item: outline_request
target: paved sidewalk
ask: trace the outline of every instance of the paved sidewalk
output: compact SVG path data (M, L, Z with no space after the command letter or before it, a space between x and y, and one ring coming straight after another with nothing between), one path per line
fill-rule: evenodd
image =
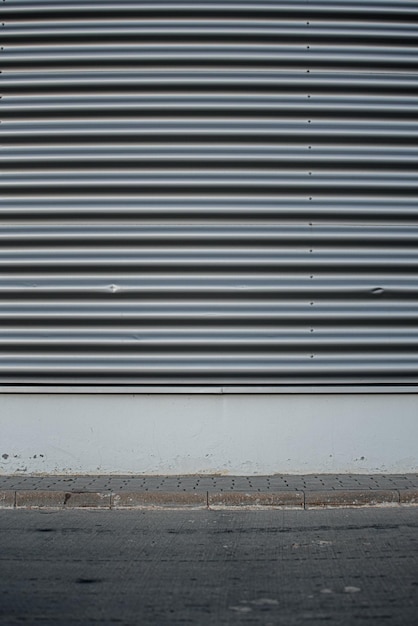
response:
M97 508L114 509L152 507L179 507L184 506L200 508L263 507L308 509L313 508L336 507L418 505L418 474L394 475L327 475L314 475L232 476L24 476L0 476L0 508L29 508L33 507L66 508Z

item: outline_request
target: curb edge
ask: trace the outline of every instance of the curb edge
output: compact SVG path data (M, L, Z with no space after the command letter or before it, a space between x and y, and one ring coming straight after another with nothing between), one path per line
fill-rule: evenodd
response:
M174 508L190 507L202 509L245 509L250 508L259 509L295 509L300 510L324 508L358 508L366 506L392 507L397 506L411 506L418 505L418 489L407 489L403 490L361 490L307 491L249 492L211 492L207 491L197 492L162 492L158 491L113 493L105 492L34 490L0 490L0 509L38 509L42 508L59 509L81 509L85 508L115 510L122 510L138 508Z

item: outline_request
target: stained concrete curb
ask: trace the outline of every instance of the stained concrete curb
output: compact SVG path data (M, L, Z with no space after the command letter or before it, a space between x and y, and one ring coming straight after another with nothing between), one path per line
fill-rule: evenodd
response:
M110 509L112 503L111 499L112 497L110 493L101 493L79 492L66 492L64 498L64 508L99 508Z
M13 508L15 507L16 497L16 492L14 491L1 491L0 494L0 508L2 509L6 508L7 509Z
M345 507L377 506L375 505L392 505L400 503L400 492L396 490L342 490L340 491L337 490L333 491L305 492L305 509L318 508Z
M243 507L254 506L258 507L291 508L304 508L305 499L303 491L285 491L273 493L247 492L237 492L226 492L208 493L208 504L209 508L222 507Z
M19 490L15 492L0 492L0 508L2 508L2 494L14 493L15 508L100 508L111 509L111 493L105 493L75 492L70 492L47 490Z
M124 492L112 495L112 509L152 507L170 507L189 506L203 508L207 508L207 492L198 493L176 492L165 492L156 491L152 492Z
M217 509L222 508L234 509L245 508L269 508L276 509L285 508L300 509L351 507L418 505L418 489L392 490L337 490L329 491L323 490L309 491L253 492L244 491L222 492L199 491L181 492L143 491L114 493L108 492L78 492L46 490L0 490L0 509L31 509L35 508L64 509L108 509L173 508L185 507Z
M403 504L418 505L418 489L408 489L406 490L402 490L398 493L400 493L400 503Z
M45 491L21 490L16 491L15 498L16 508L59 508L64 506L65 495L63 492Z

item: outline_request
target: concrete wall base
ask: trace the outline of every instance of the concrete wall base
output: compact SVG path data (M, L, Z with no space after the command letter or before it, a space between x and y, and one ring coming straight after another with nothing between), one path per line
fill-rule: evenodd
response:
M218 394L10 394L0 395L0 474L144 474L148 475L223 474L241 475L331 473L413 473L418 471L418 394Z

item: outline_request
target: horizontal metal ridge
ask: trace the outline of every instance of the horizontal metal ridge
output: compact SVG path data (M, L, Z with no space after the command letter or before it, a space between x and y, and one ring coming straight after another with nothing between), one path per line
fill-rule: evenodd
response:
M344 201L340 201L331 194L302 195L297 198L276 195L276 199L269 193L249 200L248 195L242 199L236 194L220 195L214 192L209 199L205 193L197 197L192 193L186 195L179 193L170 194L170 198L151 199L148 194L127 194L111 200L109 196L105 198L90 192L89 197L75 193L39 193L21 194L16 190L13 195L3 193L2 219L5 223L24 218L37 224L60 218L69 224L103 221L113 225L120 223L130 224L139 220L143 223L155 224L156 220L162 219L169 223L177 224L181 221L188 220L202 224L229 223L238 221L249 224L262 222L273 225L278 221L292 224L311 222L365 224L379 222L383 224L408 224L415 226L418 222L418 192L400 196L394 194L382 194L380 198L374 194L365 198L361 193L346 191ZM388 195L394 196L390 202Z
M103 0L103 2L62 0L58 3L42 2L35 0L14 0L4 6L5 17L14 18L21 16L25 19L36 17L47 18L51 15L79 16L92 15L142 17L158 14L163 11L189 16L216 15L230 14L236 17L260 15L296 16L301 15L305 17L338 16L357 16L362 18L379 15L380 19L418 17L418 9L415 2L402 1L396 3L391 0L368 0L361 3L348 0L323 0L306 4L305 0L294 0L290 2L277 2L277 0L264 0L260 2L233 0L222 2L218 0L207 0L203 2L170 0L151 2L132 0L117 2L113 0Z
M369 294L382 297L414 295L418 288L416 277L412 275L406 276L401 273L394 275L388 271L386 275L377 276L372 273L367 275L341 272L337 277L330 272L321 272L314 275L286 274L279 272L275 274L252 273L242 276L226 271L221 275L197 276L193 273L180 272L174 277L169 274L154 274L148 275L144 272L127 276L122 273L112 272L111 278L116 279L114 283L108 281L101 276L87 271L81 276L40 274L13 271L0 275L0 295L29 295L32 291L35 297L51 294L58 295L83 294L92 297L96 295L104 296L117 293L123 296L142 294L176 293L180 295L210 293L236 293L244 295L267 294L273 293L279 296L286 294L298 295L315 292L323 295L340 297L345 293L358 294L364 297Z
M77 50L43 48L40 46L22 49L13 45L13 50L6 47L2 53L2 62L5 69L24 69L33 66L48 69L67 64L73 67L88 68L100 65L104 68L115 68L128 65L142 67L163 67L169 64L179 67L193 67L202 63L214 67L227 64L247 68L263 66L286 68L298 67L334 70L341 66L344 67L369 69L414 71L418 68L416 53L403 49L387 51L386 46L380 50L361 47L336 47L331 56L328 49L298 51L290 48L268 47L261 47L257 50L215 46L211 49L207 46L195 46L194 51L188 48L172 49L166 45L160 49L143 46L136 49L123 49L111 51L107 47L87 50L82 46Z
M251 118L236 119L201 117L188 119L182 118L166 120L148 116L146 120L129 119L129 116L122 119L82 120L64 120L56 119L45 121L28 122L4 120L2 124L2 140L4 144L24 143L26 145L61 145L73 142L96 145L99 143L136 144L142 141L190 143L212 140L216 142L232 141L246 143L251 141L312 146L312 142L318 145L353 142L358 145L385 145L398 143L416 146L418 135L418 123L409 121L387 120L354 120L348 116L342 116L337 120L316 118L313 111L308 119L298 120L295 115L272 119L255 120Z
M0 355L0 371L9 368L29 371L39 363L43 364L45 368L53 367L59 365L65 369L70 370L80 368L104 370L110 366L116 370L129 370L133 364L136 369L151 372L157 370L161 371L175 369L182 370L192 368L196 370L212 370L216 372L219 367L219 355L213 354L196 355L184 353L177 355L144 352L138 355L122 354L113 354L108 364L102 353L96 353L92 352L88 355L82 352L78 353L72 353L65 357L48 353L36 356L21 355L14 353ZM314 369L327 369L333 367L345 367L349 370L356 367L373 363L377 371L392 371L393 365L392 361L404 367L406 371L414 366L414 355L395 353L382 362L379 355L364 354L359 355L348 352L343 358L327 353L317 355L288 353L284 351L281 355L273 355L255 353L246 357L226 354L222 360L222 369L226 371L231 369L237 373L241 371L250 371L256 362L260 372L286 369L291 370L295 367Z
M61 323L65 325L70 320L75 322L112 320L119 324L136 321L140 322L171 321L177 325L183 320L186 323L195 321L201 323L212 319L214 323L223 323L229 321L236 323L248 323L254 320L261 320L275 324L282 322L299 322L307 325L311 324L360 322L363 324L396 322L400 324L416 322L418 314L418 305L388 302L370 307L370 300L361 302L357 306L354 301L348 304L342 301L338 303L322 301L299 303L286 301L273 304L268 300L250 304L246 303L218 301L214 303L207 298L206 302L189 301L178 304L169 301L165 303L157 302L116 302L112 304L80 301L71 303L58 301L49 306L45 303L35 304L31 300L25 308L21 304L3 303L0 312L0 320L15 321Z
M181 95L180 96L168 95L151 96L147 95L100 97L73 96L49 97L8 96L0 105L0 115L5 119L19 119L29 114L32 119L53 115L60 119L67 117L76 118L88 115L101 116L130 116L145 113L155 115L158 111L170 113L186 112L193 115L200 115L207 112L219 113L231 111L235 114L239 112L248 113L274 113L276 117L282 112L296 116L297 114L318 113L322 115L339 116L382 116L397 115L408 116L414 119L418 117L418 96L398 98L391 96L372 97L303 95L297 96L274 95L264 94L258 97L239 94L231 95L213 94Z
M308 223L299 225L279 224L265 226L261 224L247 225L240 223L221 226L192 224L188 223L179 225L156 224L108 225L100 224L88 225L34 225L22 224L0 225L0 241L8 247L17 244L27 243L32 246L53 244L55 253L55 245L67 243L74 245L99 244L99 248L107 245L136 243L161 244L175 244L179 247L184 244L206 243L219 247L224 241L229 246L252 243L259 247L267 243L279 243L283 246L289 247L296 243L339 244L385 245L395 244L399 248L406 243L413 244L418 243L418 226L361 225L346 225L342 227L331 225Z
M316 328L314 332L303 328L292 332L278 328L267 331L256 326L248 330L244 329L220 332L216 329L212 332L207 329L197 332L186 332L182 329L171 329L167 332L139 329L135 334L121 333L115 334L108 328L106 335L94 329L81 334L76 326L71 333L63 334L60 327L52 329L47 335L40 327L37 332L20 330L20 332L1 334L0 358L21 359L26 354L37 357L39 348L43 347L42 356L61 357L64 350L69 354L83 354L83 358L96 357L101 354L106 358L111 358L112 354L126 355L128 359L141 358L150 358L165 354L172 358L180 348L182 354L188 358L200 359L207 355L213 358L220 349L225 351L224 356L241 355L247 359L263 355L271 361L283 355L311 356L313 349L318 357L328 355L345 359L342 350L353 356L358 354L359 359L377 356L383 347L387 350L391 360L399 358L413 359L418 343L418 335L412 331L410 335L406 333L389 337L382 333L374 335L370 324L362 333L326 332Z
M267 167L293 168L303 165L307 168L349 168L362 166L369 169L380 169L395 170L418 167L418 149L411 146L400 146L396 148L384 145L379 148L354 146L349 144L332 147L319 146L275 146L271 144L255 146L227 144L223 146L214 144L168 146L142 146L136 149L131 146L117 147L106 145L99 148L92 146L68 146L66 150L41 145L36 148L18 146L8 149L6 153L0 153L0 163L5 173L7 170L51 168L57 169L84 168L86 172L99 166L107 169L114 167L116 160L120 168L143 167L191 167L198 164L209 168L223 164L228 168L240 166Z
M181 71L174 68L163 70L135 70L124 68L120 71L75 71L70 68L63 68L59 71L42 71L34 69L29 72L21 71L17 72L3 71L1 83L4 93L12 93L46 91L50 94L56 89L72 95L80 90L95 93L99 90L108 90L111 95L116 88L119 94L130 89L135 93L147 90L158 95L161 90L174 90L183 89L190 94L195 90L209 89L214 95L220 90L240 89L246 92L261 94L265 89L276 92L288 91L317 92L350 94L361 93L368 97L375 93L394 94L418 94L418 86L415 73L376 73L368 72L364 74L347 70L343 72L327 72L299 70L288 72L273 70L264 68L255 72L242 70L235 71L222 67L215 71L205 69Z
M240 56L254 60L260 57L270 58L271 54L291 60L295 63L302 58L304 62L311 62L322 57L328 58L331 53L336 56L336 62L342 56L347 55L353 59L359 54L365 55L368 60L374 58L407 60L416 63L416 57L413 46L398 45L387 46L371 42L367 45L354 44L345 46L340 40L338 44L328 45L317 44L309 47L301 44L290 44L279 41L273 44L251 43L242 44L238 43L212 43L186 44L167 41L163 43L135 43L128 45L108 43L104 45L92 43L88 46L81 44L49 44L35 46L20 44L4 46L2 57L6 63L20 59L28 61L28 57L32 60L42 59L51 55L57 60L68 58L75 59L80 56L86 59L100 57L105 63L107 59L115 60L121 57L146 56L149 60L164 58L174 61L186 58L190 64L195 58L199 59L214 56L218 58L223 54L225 60Z
M349 319L345 323L316 325L315 329L297 322L270 324L266 326L253 320L234 327L228 323L211 326L207 324L192 324L186 327L181 323L171 322L142 325L141 321L128 323L120 326L116 332L111 320L104 320L92 326L87 319L74 324L67 320L66 324L57 323L46 329L40 324L35 323L24 327L19 323L5 321L1 335L5 341L4 348L9 351L8 346L16 344L29 350L32 342L44 341L52 346L62 343L67 344L73 338L81 347L92 343L105 347L119 341L118 346L122 352L126 343L128 349L134 348L140 351L142 345L158 345L168 350L183 339L192 345L203 344L209 345L210 339L219 344L224 343L240 349L242 341L247 342L249 346L259 344L267 349L271 338L273 342L271 351L275 352L277 347L274 343L283 339L286 349L290 348L294 341L297 348L316 344L324 346L341 354L339 346L351 341L355 349L370 345L373 349L380 344L390 349L399 345L404 349L407 345L407 338L411 338L411 352L415 350L416 332L409 323L402 330L389 323L381 326L378 333L369 319L353 328Z
M114 341L121 341L120 348L126 342L135 344L139 348L143 343L175 343L182 340L190 342L207 342L213 337L215 342L224 342L238 345L242 338L250 343L284 340L288 347L292 342L309 341L314 343L318 342L331 348L340 342L353 341L353 345L357 345L370 343L376 345L378 341L390 345L398 343L402 345L410 338L413 345L417 338L417 329L396 327L390 325L377 328L367 323L353 328L349 319L346 323L319 325L312 329L309 325L304 326L298 323L280 324L264 327L262 323L244 323L235 328L228 324L211 327L204 323L186 327L182 324L150 324L145 328L139 323L129 323L115 329L110 322L104 320L93 327L88 324L58 324L47 329L38 324L29 325L24 328L12 321L5 323L0 332L0 336L8 343L22 343L27 340L27 347L33 341L66 342L73 338L81 344L92 342L105 345Z
M127 174L123 173L102 172L96 175L82 172L61 173L40 171L38 175L15 175L11 173L4 176L0 182L0 190L12 193L18 192L34 193L50 191L55 193L64 187L71 193L95 192L107 190L114 193L156 192L164 190L166 193L187 191L205 193L211 193L215 191L236 192L246 189L250 192L267 193L275 192L292 193L301 192L308 193L334 193L338 189L342 194L352 192L370 194L386 191L400 194L418 194L418 182L413 170L411 172L361 171L354 169L350 171L306 172L283 171L269 174L262 174L249 171L233 173L200 171L194 174L171 170L164 174L137 172Z
M359 310L366 307L378 310L392 309L418 306L418 290L416 286L391 288L385 285L385 281L371 281L369 285L343 285L336 289L324 287L320 280L317 288L316 281L300 284L296 277L294 288L279 284L275 290L266 288L240 288L239 284L231 284L228 288L214 285L206 287L204 280L199 288L182 289L181 284L163 289L145 287L128 290L117 284L111 284L92 291L47 289L38 288L26 289L1 290L1 303L4 310L9 307L20 306L22 310L40 307L62 309L69 307L84 309L96 308L102 305L110 310L132 311L152 308L165 309L188 306L195 310L209 307L212 300L214 310L225 306L239 310L268 308L272 310L281 306L307 307L312 306L328 306L337 308L348 298L353 309Z
M182 367L163 367L151 369L147 363L140 367L133 368L129 365L112 368L111 362L107 367L96 365L79 367L75 362L66 366L64 362L56 362L37 364L12 368L7 364L0 368L3 384L78 384L81 376L85 384L95 384L104 385L110 382L114 384L136 384L139 378L143 384L166 385L189 385L193 384L240 385L276 385L278 379L284 384L322 384L325 376L328 384L348 385L355 384L381 384L416 385L416 374L402 362L392 364L388 367L381 366L375 361L360 363L356 361L349 366L336 368L335 363L329 362L315 367L309 366L313 359L304 364L300 361L290 365L285 361L280 368L274 364L268 368L257 363L240 368L235 361L221 370L208 366L197 367L194 362ZM261 366L257 368L258 374L254 375L254 365Z
M89 369L104 370L110 367L115 370L122 370L129 371L132 366L139 370L146 372L170 370L188 370L219 371L219 355L208 354L196 356L186 354L176 355L145 354L137 355L114 355L107 364L101 353L86 356L82 353L65 356L50 354L34 356L18 355L14 353L2 354L0 360L0 371L8 368L13 369L33 370L41 362L46 369L60 365L65 370ZM411 372L416 362L414 355L402 354L395 353L392 358L382 361L380 355L374 356L367 354L360 355L348 353L343 359L338 356L328 354L320 355L285 353L279 355L255 354L251 357L238 358L234 355L226 354L222 360L222 370L235 372L246 371L250 373L256 362L260 373L269 371L274 374L275 370L285 370L290 371L294 368L301 367L307 370L329 370L333 367L344 367L348 370L372 364L376 371L386 371L393 372L393 361Z
M295 43L310 41L329 42L352 41L356 43L363 41L370 45L383 39L397 43L401 40L404 46L417 41L418 35L415 24L408 21L383 22L376 20L367 20L357 21L348 19L334 20L316 20L307 24L303 18L293 20L279 19L229 19L211 19L207 18L195 19L168 18L163 14L158 18L141 20L132 18L123 20L93 19L69 19L41 22L20 20L4 26L2 38L5 44L27 43L37 41L57 42L62 43L69 40L79 42L104 41L109 44L114 41L127 42L132 37L137 41L161 40L170 41L177 39L182 41L214 39L219 42L226 40L233 41L237 38L247 41L268 41L272 38Z
M366 183L372 187L375 182L385 187L392 184L397 184L401 187L416 187L415 169L411 167L397 171L394 167L389 173L375 168L346 167L342 171L329 165L322 169L309 171L305 168L265 167L261 168L249 167L241 168L235 167L217 167L206 169L198 164L185 170L179 167L152 167L144 168L128 167L120 169L114 166L105 170L94 168L87 170L74 168L58 171L51 167L33 168L31 172L20 175L18 169L11 169L1 180L3 187L12 186L20 179L22 188L32 185L36 186L48 184L52 187L57 184L65 183L68 187L77 186L93 186L98 183L105 187L117 184L122 188L131 184L138 187L151 187L155 185L194 186L217 185L219 189L223 186L240 184L244 187L258 185L261 189L266 186L292 187L296 184L309 183L313 189L322 184L328 187L343 186L362 186Z

